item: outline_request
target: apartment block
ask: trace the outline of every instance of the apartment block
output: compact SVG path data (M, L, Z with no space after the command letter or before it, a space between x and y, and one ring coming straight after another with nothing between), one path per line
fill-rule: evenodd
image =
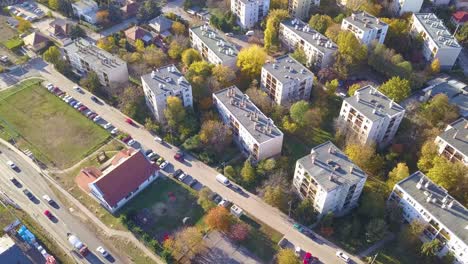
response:
M270 4L270 0L231 0L231 12L237 15L237 21L240 26L244 29L251 29L256 23L260 21L267 16L269 9Z
M352 32L360 42L368 46L374 41L383 44L388 30L388 24L384 23L380 19L365 12L358 13L354 13L350 16L342 20L341 30L346 30Z
M368 85L357 90L353 96L345 99L342 104L339 118L345 126L348 133L352 133L358 139L365 144L375 143L381 147L388 145L391 141L396 133L405 113L404 108L399 105L372 86Z
M418 13L420 10L424 1L422 0L399 0L397 1L393 1L390 5L391 11L395 13L395 14L402 15L405 13L410 13L408 12L414 13Z
M462 49L460 45L448 30L440 19L433 13L418 13L412 15L411 32L415 35L419 35L424 39L423 48L423 54L426 60L431 61L438 58L442 69L451 69L455 63Z
M251 157L254 161L258 161L275 156L280 155L283 141L283 133L275 126L273 121L262 113L253 103L246 94L243 94L236 86L232 86L219 91L213 94L213 104L217 109L224 123L231 127L235 141L244 155Z
M128 82L128 71L126 62L119 58L119 57L99 48L92 43L85 39L81 38L66 45L63 49L65 57L72 67L80 74L85 74L91 71L95 72L98 76L100 83L104 86L114 88Z
M331 211L336 215L342 215L356 206L367 178L367 175L357 166L340 150L331 142L329 141L313 148L310 154L298 160L296 164L293 181L293 188L303 200L310 199L313 203L314 208L321 216Z
M468 262L468 210L451 196L444 188L435 184L422 173L418 171L396 184L389 198L389 202L396 202L403 210L403 221L410 223L413 221L419 221L426 226L420 239L425 242L431 241L436 239L441 242L442 247L438 253L440 257L450 252L455 256L455 263L463 264Z
M449 160L453 162L462 162L466 166L468 166L468 120L464 118L461 118L447 126L447 128L436 138L435 142L437 145L439 154L443 156Z
M279 37L285 47L292 51L298 48L303 49L307 57L307 66L312 66L318 69L324 68L330 66L333 62L334 55L337 51L338 48L336 44L329 39L312 28L306 23L298 19L291 19L280 22Z
M314 6L318 7L320 4L320 0L289 0L288 3L288 8L289 14L293 17L301 19L308 19L310 16L310 12L312 7Z
M229 67L235 69L238 51L235 46L235 45L226 40L223 33L216 30L205 24L205 25L190 28L189 32L189 36L192 48L198 50L204 59L213 64L222 64Z
M268 62L262 67L261 76L261 87L269 96L273 101L280 105L289 105L300 100L309 100L313 83L313 73L289 55L285 55L274 59L272 62Z
M145 95L147 105L150 108L158 122L165 122L164 110L167 108L167 98L173 96L180 98L184 107L192 107L193 105L192 88L190 83L185 78L181 72L173 65L168 65L154 70L149 74L141 76L142 84Z

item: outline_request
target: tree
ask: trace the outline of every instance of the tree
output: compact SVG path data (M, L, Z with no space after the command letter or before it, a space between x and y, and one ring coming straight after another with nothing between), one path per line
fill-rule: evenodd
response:
M284 192L281 188L280 186L272 187L273 186L268 186L265 188L265 192L263 197L264 201L270 205L280 209L283 210L286 208L287 204L287 197Z
M250 100L258 107L259 107L261 111L267 115L273 112L274 108L272 101L265 92L257 87L252 86L246 90L246 94L248 95Z
M135 42L134 46L135 46L136 51L142 53L140 52L144 52L145 48L145 44L144 43L141 39L137 39Z
M349 96L353 96L357 90L361 88L361 85L360 85L356 83L356 84L351 85L348 89L348 94Z
M84 29L82 29L79 25L75 25L71 27L70 34L70 38L73 40L80 38L82 38L86 37L86 33Z
M214 120L206 120L202 125L200 132L200 140L205 144L211 148L217 153L219 154L231 144L232 140L232 132L230 128L222 122Z
M346 146L345 150L345 154L358 166L362 169L368 174L373 176L377 176L382 170L383 162L383 158L375 152L375 146L371 146L366 144L364 145L357 143L351 143Z
M368 242L373 243L382 239L385 237L388 231L388 227L386 222L382 219L372 219L366 227L366 238Z
M164 114L170 127L175 128L179 126L184 120L186 116L186 111L182 104L182 102L180 98L173 96L171 96L167 98L167 106L165 110L164 109Z
M308 131L312 131L315 128L320 127L322 122L322 118L325 110L319 107L315 107L306 111L304 115L304 127L307 129L311 129Z
M441 244L440 240L436 238L430 241L423 243L423 245L421 247L421 253L422 255L430 258L438 256L437 255L437 254L440 250L442 245Z
M413 220L412 222L404 226L403 227L403 228L398 235L398 240L399 244L401 244L405 246L405 248L412 248L416 247L416 244L419 243L419 238L425 228L425 224L422 222L418 220Z
M199 194L197 202L205 211L208 211L216 207L216 205L210 198L210 196L212 193L210 189L204 186L199 192Z
M328 81L325 83L325 87L327 90L328 94L332 95L335 94L336 91L339 85L339 83L338 79L333 79L335 80Z
M468 23L465 23L458 31L456 35L457 40L458 40L461 44L466 45L466 43L468 39Z
M305 225L309 225L315 222L315 210L313 204L313 202L309 199L305 199L300 202L295 211L298 221Z
M97 23L101 24L105 24L109 23L109 11L107 10L101 10L97 12L96 13L96 19Z
M240 174L244 182L245 182L248 184L249 184L253 183L256 179L256 175L255 170L250 162L250 161L248 158L244 163L244 164L241 170Z
M59 6L59 0L48 0L48 4L51 9L54 10L58 10Z
M304 65L308 64L307 63L307 56L302 48L299 47L295 49L295 51L291 54L291 58L292 57L300 63Z
M316 30L322 34L324 34L329 26L333 24L335 24L334 23L331 17L327 15L315 14L310 18L309 23L310 27L314 28Z
M436 58L431 62L430 69L432 74L434 74L434 75L439 73L440 71L440 62L438 58Z
M221 65L223 64L217 64L212 70L212 75L220 85L222 87L226 87L232 84L232 83L236 77L235 71L231 68L227 66Z
M182 61L186 67L189 67L193 62L202 60L202 58L198 51L192 48L190 48L183 51L181 57Z
M438 94L432 98L429 102L421 107L420 112L423 117L424 117L428 124L434 127L445 127L446 124L454 121L459 115L459 111L457 106L453 105L449 102L449 98L444 94Z
M173 59L178 59L180 58L183 51L184 51L185 47L181 45L182 44L174 40L170 43L169 47L168 52L169 57Z
M274 9L270 11L268 15L266 24L266 28L264 32L264 45L265 49L269 51L272 47L276 47L278 43L278 37L279 25L281 21L289 17L288 11L286 10L278 9Z
M231 217L227 209L221 206L217 206L209 211L205 217L205 223L211 228L220 231L225 232L229 231L231 224Z
M28 31L32 28L31 22L22 18L23 17L15 17L18 22L18 26L17 27L18 31L22 33Z
M137 12L137 20L140 22L144 22L153 18L159 15L161 12L160 6L158 4L155 0L146 0L140 6Z
M101 49L105 50L109 52L111 52L115 49L116 49L115 41L114 37L110 36L109 37L105 37L98 40L96 44L96 46L100 48Z
M172 32L176 35L181 35L185 34L186 30L186 29L185 25L180 22L176 21L174 23L173 21L172 28L171 26Z
M101 86L98 75L93 71L89 72L88 72L87 76L80 81L80 85L84 87L89 91L92 93L96 93L100 88Z
M232 179L237 177L237 174L234 168L230 165L229 165L225 167L223 171L225 176Z
M151 46L146 47L144 51L142 56L143 60L147 66L152 67L160 67L166 64L168 60L166 53L160 49L155 47L154 45L149 45Z
M293 104L290 108L290 115L292 119L295 122L301 126L305 124L305 120L304 117L305 113L309 110L309 104L305 101L301 100Z
M468 200L468 180L466 176L468 173L468 168L460 162L453 163L449 161L445 158L440 156L436 156L433 161L433 166L426 174L428 178L438 185L439 185L446 189L452 195L464 205Z
M237 61L237 65L244 74L252 79L259 75L264 64L266 60L267 55L264 49L257 45L253 45L248 47L244 48L239 52Z
M405 79L401 79L401 78L397 76L390 79L386 82L380 86L379 90L383 93L388 97L397 102L400 102L405 99L410 95L411 89L409 81Z
M270 9L283 9L287 10L288 8L288 0L271 0L270 5Z
M196 227L188 227L177 232L171 237L165 240L163 244L164 248L171 251L172 255L176 258L184 256L190 259L204 250L205 246L202 234Z
M248 236L250 231L249 228L249 226L243 223L236 223L231 226L229 233L229 237L235 241L240 242L244 241Z
M438 149L434 142L431 140L427 140L423 145L421 149L421 155L418 161L417 165L419 169L425 173L429 171L434 165L433 163L436 156L438 156Z
M409 173L409 169L406 163L398 163L394 169L389 173L387 182L387 186L388 186L390 190L394 188L392 187L397 183L410 175Z
M287 248L285 249L280 249L277 255L277 264L300 264L301 262L299 258L292 249Z
M363 62L367 55L367 48L364 44L363 46L354 35L354 34L348 31L342 31L338 33L336 39L336 43L338 47L338 51L336 55L336 59L335 68L338 73L343 76L347 76L348 72L354 70L359 65Z
M59 50L56 46L51 46L43 53L43 57L45 61L49 62L55 65L60 59L61 61L61 54Z

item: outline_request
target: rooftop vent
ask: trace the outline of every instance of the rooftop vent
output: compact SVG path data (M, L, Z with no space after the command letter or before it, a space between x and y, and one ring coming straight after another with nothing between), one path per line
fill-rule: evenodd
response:
M360 92L358 91L355 92L357 102L360 102Z

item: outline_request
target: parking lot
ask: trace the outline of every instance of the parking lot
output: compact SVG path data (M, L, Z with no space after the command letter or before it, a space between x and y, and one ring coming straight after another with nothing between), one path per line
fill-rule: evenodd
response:
M9 12L14 16L22 17L24 19L31 22L42 18L45 16L45 13L36 3L32 2L24 2L21 4L19 4L11 6L6 7Z

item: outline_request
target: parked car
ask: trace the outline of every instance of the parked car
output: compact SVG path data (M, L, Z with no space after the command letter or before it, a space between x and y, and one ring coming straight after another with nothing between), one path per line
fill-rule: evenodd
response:
M336 254L336 256L342 260L346 263L349 263L350 261L349 255L348 257L344 252L340 251L337 251Z
M228 208L232 205L232 201L231 203L230 201L226 199L222 199L218 204L218 206L222 206L223 207Z
M180 169L177 169L172 175L173 178L177 178L179 175L183 173L184 172Z
M111 134L114 135L116 135L118 133L118 129L116 128L115 128L111 130Z
M96 122L100 121L101 117L98 115L96 115L93 119L94 122Z
M149 155L153 153L153 150L149 149L145 151L145 156L149 157Z
M74 108L77 109L83 105L79 100L75 105Z
M47 195L43 195L42 197L46 202L50 204L54 204L56 202Z
M44 213L44 215L48 218L52 220L54 217L52 213L48 210L45 210Z
M132 137L130 136L128 136L124 138L121 140L125 143L130 142L128 141L132 140Z
M15 170L19 169L18 168L14 162L10 160L6 162L8 163L7 164L11 169Z
M73 85L73 89L78 92L80 93L84 93L82 89L81 88L81 87L75 85L74 87Z
M100 246L95 250L98 252L104 257L106 257L110 254L101 246Z
M33 194L27 189L24 189L23 192L30 200L34 200L35 198Z
M83 112L88 109L85 105L80 106L78 109L80 112Z
M160 157L156 162L157 165L159 165L165 161L163 157Z
M113 125L109 122L103 126L105 129L108 129Z
M252 30L248 31L244 34L247 36L253 36L254 35L254 31Z
M137 142L133 139L130 139L127 143L128 146L132 146Z
M153 157L157 155L155 152L153 152L149 153L148 155L146 155L148 159L152 160Z
M0 61L4 63L7 63L9 61L8 56L4 55L0 57Z
M298 230L299 232L303 233L304 229L303 228L300 224L296 223L294 224L293 225L294 229Z
M134 123L132 119L128 118L127 119L126 117L125 122L131 125L134 125Z
M79 102L75 100L71 100L73 101L69 102L69 104L72 108L73 107Z
M233 37L235 35L231 32L226 33L224 34L229 37Z
M182 181L188 177L188 175L184 173L182 173L177 177L179 181Z
M198 179L197 181L194 177L189 183L189 185L188 183L189 187L194 188L194 186L198 183Z
M150 158L150 159L152 162L156 162L160 157L160 156L153 152Z
M233 185L231 184L230 188L234 191L241 194L243 193L243 191L239 186L235 185Z
M295 247L295 252L296 256L300 256L302 251L302 249L298 246Z
M162 162L162 163L158 165L161 170L164 170L167 166L169 163L166 161Z
M46 87L47 89L52 88L55 86L51 83L47 83L45 87Z
M155 138L154 136L154 140L157 142L162 143L163 141L160 137L156 136Z
M22 186L20 182L14 177L11 177L10 180L16 187L21 188Z
M184 153L180 150L179 149L175 155L174 154L174 159L176 159L176 160L181 162L184 161Z
M93 96L91 96L91 100L95 102L96 103L101 103L99 99L97 97Z
M312 255L310 252L307 252L304 256L303 260L303 264L314 264L318 262L318 258L313 256Z

